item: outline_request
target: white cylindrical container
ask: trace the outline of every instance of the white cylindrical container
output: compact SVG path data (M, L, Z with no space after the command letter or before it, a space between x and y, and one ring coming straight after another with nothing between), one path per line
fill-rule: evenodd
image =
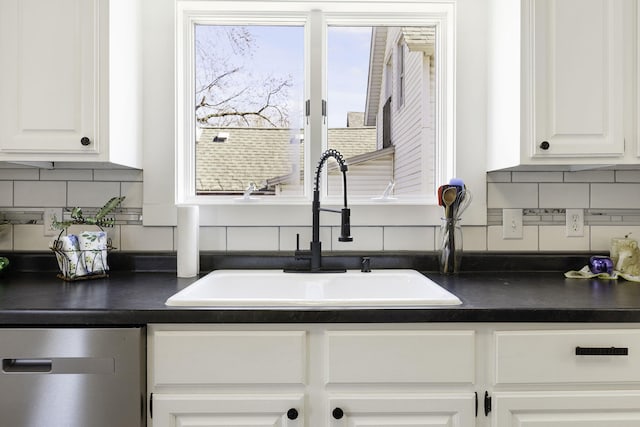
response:
M183 206L177 206L177 277L193 277L198 275L199 271L199 206L185 205Z

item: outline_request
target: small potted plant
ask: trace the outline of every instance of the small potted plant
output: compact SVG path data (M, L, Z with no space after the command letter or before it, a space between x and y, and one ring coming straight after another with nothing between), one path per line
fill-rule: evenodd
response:
M126 197L112 197L93 217L85 217L81 209L76 207L71 210L71 219L66 221L59 221L55 217L52 223L52 227L61 230L57 238L51 242L50 249L55 253L61 273L57 277L67 281L94 278L108 277L108 270L107 255L109 250L113 249L110 240L103 229L115 225L115 218L109 216L122 202ZM78 235L72 234L62 235L72 225L90 225L99 227L99 231L84 231Z

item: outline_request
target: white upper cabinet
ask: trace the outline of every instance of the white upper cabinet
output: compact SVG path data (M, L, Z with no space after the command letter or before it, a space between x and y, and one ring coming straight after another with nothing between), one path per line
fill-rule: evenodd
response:
M137 168L141 167L141 149L140 36L139 2L126 0L4 0L0 4L0 125L0 161L19 162L82 162L108 163Z
M632 78L634 37L633 3L626 0L524 0L520 2L491 0L490 46L488 97L488 170L537 165L584 165L625 164L638 162L635 145L632 102L634 82Z
M623 133L623 59L622 2L606 0L535 0L530 4L531 24L532 74L531 78L533 114L529 118L532 132L527 139L533 146L534 156L622 155L624 150Z

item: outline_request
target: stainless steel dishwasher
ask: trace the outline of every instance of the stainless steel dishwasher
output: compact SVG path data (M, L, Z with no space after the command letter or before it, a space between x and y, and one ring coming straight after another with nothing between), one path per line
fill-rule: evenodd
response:
M0 329L0 355L2 362L2 371L0 377L0 404L1 424L14 427L139 427L145 425L145 359L144 328L62 328L40 329L25 328L21 329Z

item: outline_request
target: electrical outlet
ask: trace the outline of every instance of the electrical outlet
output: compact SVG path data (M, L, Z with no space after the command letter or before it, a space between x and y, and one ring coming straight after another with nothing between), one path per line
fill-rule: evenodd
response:
M566 209L566 237L580 237L584 236L584 213L583 209Z
M45 208L43 214L44 232L44 236L55 236L59 234L59 230L54 229L52 226L54 219L58 221L62 220L63 211L62 208Z
M503 239L523 239L523 209L503 209Z

